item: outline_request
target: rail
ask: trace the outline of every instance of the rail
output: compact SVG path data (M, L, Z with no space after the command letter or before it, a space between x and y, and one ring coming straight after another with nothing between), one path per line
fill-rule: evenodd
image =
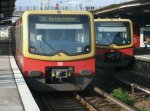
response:
M134 94L135 90L134 91L135 88L148 94L150 94L150 89L142 86L135 83L132 83L128 81L118 78L118 80L129 85L131 85L132 89L132 94Z
M128 110L129 111L138 111L136 109L130 106L115 98L109 94L105 92L97 87L94 87L94 91L99 94L107 98L115 103L120 106Z
M87 101L89 100L87 100L79 95L80 94L76 94L75 98L79 101L85 106L86 106L89 111L98 111L98 109L93 106L90 102Z

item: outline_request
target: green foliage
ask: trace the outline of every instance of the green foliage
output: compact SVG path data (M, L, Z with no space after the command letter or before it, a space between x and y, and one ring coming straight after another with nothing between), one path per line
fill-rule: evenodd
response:
M150 111L150 109L139 109L139 111Z
M133 106L135 102L131 97L120 88L115 89L113 90L113 94L112 95L116 98L122 101L131 106Z
M139 111L145 111L147 110L142 109L139 109Z

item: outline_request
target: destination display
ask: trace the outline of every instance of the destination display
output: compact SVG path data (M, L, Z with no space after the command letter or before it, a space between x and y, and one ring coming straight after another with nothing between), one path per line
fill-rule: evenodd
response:
M103 22L98 24L100 25L98 26L105 27L107 26L112 27L110 26L115 27L121 26L119 27L126 26L125 23L121 23L113 22Z
M50 15L46 14L48 15L44 14L46 15L29 15L29 22L32 23L88 23L90 19L89 20L89 16L85 15Z
M68 17L54 16L39 16L38 19L39 22L80 22L80 17L72 17L66 16Z

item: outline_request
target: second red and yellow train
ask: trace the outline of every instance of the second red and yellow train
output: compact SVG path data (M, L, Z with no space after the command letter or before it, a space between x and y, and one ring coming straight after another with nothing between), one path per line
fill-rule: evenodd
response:
M129 65L130 61L131 63L133 59L133 37L132 22L128 19L95 19L95 27L96 45L96 66L101 67L124 67L128 65Z

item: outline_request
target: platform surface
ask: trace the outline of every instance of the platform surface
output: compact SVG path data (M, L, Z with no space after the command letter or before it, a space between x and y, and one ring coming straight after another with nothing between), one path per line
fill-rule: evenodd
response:
M138 48L134 49L134 56L136 60L147 61L145 62L150 62L150 48Z
M0 111L39 111L39 109L35 101L32 96L32 95L27 86L17 65L13 56L10 52L10 42L7 40L0 40Z
M18 94L18 90L14 79L13 73L11 68L8 53L9 55L9 42L7 41L0 41L0 111L24 111L23 108L19 93Z

